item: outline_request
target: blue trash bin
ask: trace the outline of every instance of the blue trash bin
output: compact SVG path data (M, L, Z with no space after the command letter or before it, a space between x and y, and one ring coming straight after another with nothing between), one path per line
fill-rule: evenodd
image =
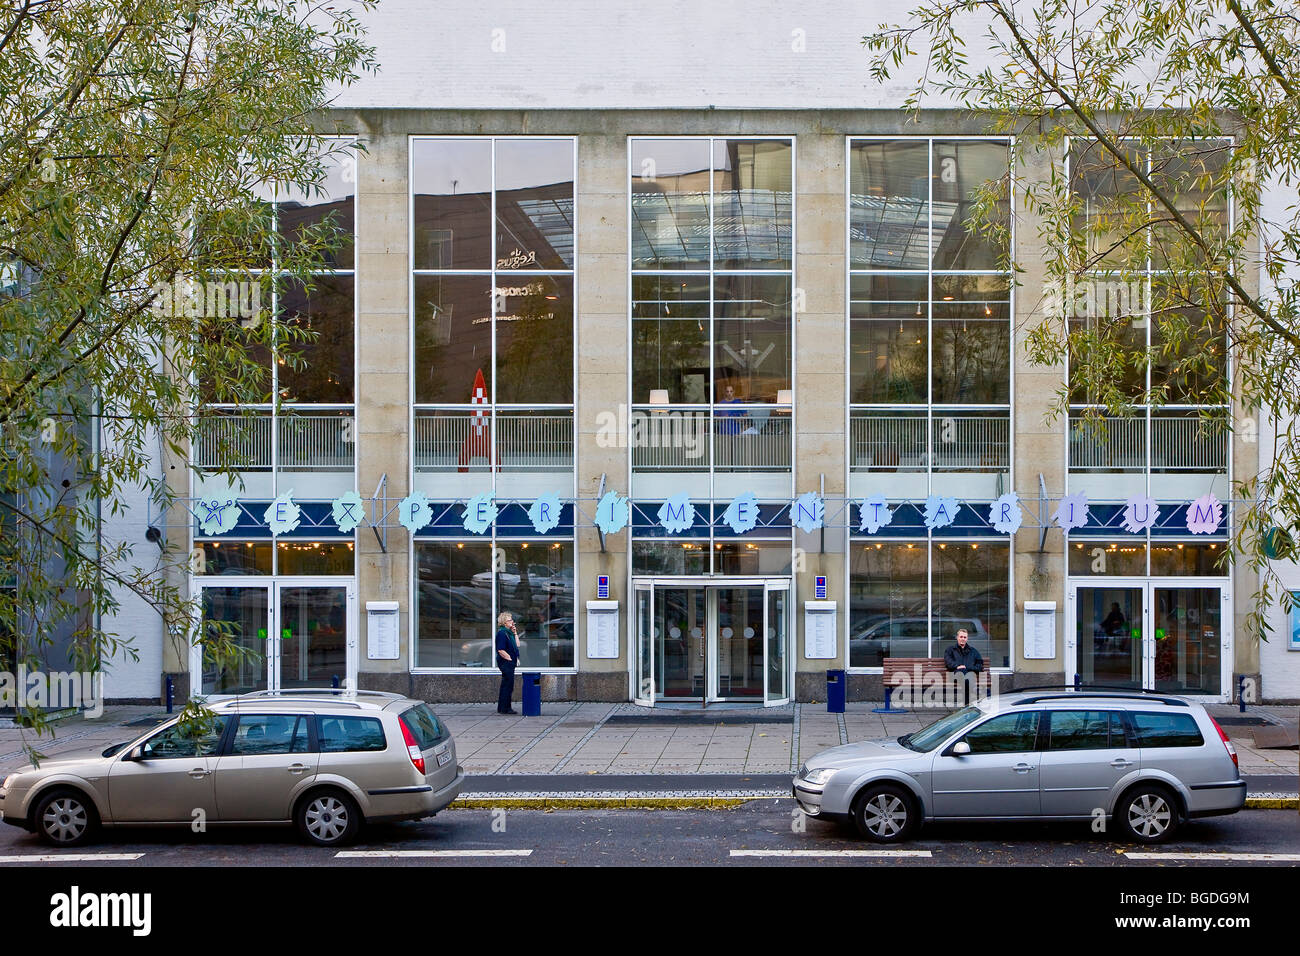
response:
M844 713L846 697L846 679L844 670L828 670L826 678L827 684L827 707L828 713Z
M541 716L541 673L525 673L521 676L523 680L522 693L522 716Z

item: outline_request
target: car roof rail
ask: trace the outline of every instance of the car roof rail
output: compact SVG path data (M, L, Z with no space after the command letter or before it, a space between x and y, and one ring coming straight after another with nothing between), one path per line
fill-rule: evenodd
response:
M394 700L405 699L403 695L375 690L338 688L282 688L278 690L259 690L240 695L236 698L269 697L298 695L347 697L364 696L381 697Z
M1189 703L1181 698L1159 695L1150 690L1119 687L1112 685L1046 685L1024 688L1018 688L1011 693L1018 694L1025 691L1042 690L1059 691L1051 694L1037 694L1013 701L1013 706L1019 706L1051 700L1076 700L1082 698L1093 698L1135 700L1146 700L1171 706L1188 707ZM1058 693L1063 690L1069 693Z

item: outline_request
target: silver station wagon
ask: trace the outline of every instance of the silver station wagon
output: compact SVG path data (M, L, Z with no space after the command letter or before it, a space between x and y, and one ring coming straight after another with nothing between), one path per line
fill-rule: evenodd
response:
M353 840L363 823L424 818L446 808L460 792L464 780L450 732L425 703L397 695L366 691L307 690L253 693L211 704L212 720L201 724L174 719L134 740L112 746L99 755L43 760L39 766L20 769L0 781L0 808L4 822L35 832L48 843L69 848L87 841L99 827L235 824L295 825L307 841L322 846L338 846Z
M1019 692L991 698L941 718L920 731L883 743L865 742L832 748L809 759L793 782L793 795L808 816L853 823L864 838L881 843L901 842L913 834L924 820L1095 820L1102 816L1127 840L1153 844L1167 839L1186 819L1233 813L1245 806L1246 791L1232 743L1203 706L1178 697L1094 691Z

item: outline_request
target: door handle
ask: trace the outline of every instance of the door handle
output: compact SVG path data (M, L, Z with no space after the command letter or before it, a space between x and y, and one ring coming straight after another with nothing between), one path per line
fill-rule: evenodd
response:
M1122 769L1126 768L1132 765L1132 762L1124 758L1118 758L1111 761L1110 764L1113 768Z
M1034 769L1031 765L1024 763L1016 764L1012 769L1016 772L1022 774L1030 772Z
M292 774L299 774L308 769L307 766L299 763L291 765L287 768L287 771Z
M188 772L189 776L196 779L209 775L211 771L201 768L195 768Z

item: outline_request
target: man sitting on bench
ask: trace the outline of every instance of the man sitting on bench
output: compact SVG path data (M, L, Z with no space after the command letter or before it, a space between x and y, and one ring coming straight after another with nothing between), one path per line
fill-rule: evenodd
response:
M971 680L970 675L978 674L982 671L984 663L979 651L969 643L968 630L963 627L956 631L956 643L945 650L944 661L947 671L959 676L965 688L964 700L968 705Z

